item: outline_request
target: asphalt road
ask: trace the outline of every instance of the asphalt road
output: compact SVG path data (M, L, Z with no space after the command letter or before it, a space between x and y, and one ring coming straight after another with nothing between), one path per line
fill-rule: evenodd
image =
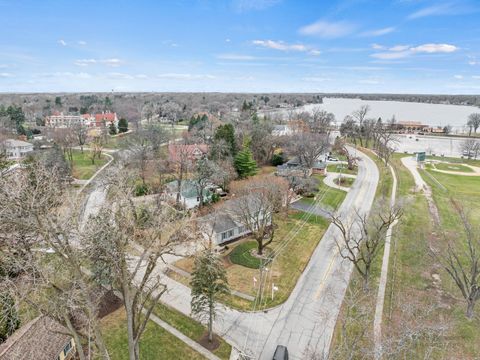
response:
M312 256L310 261L289 298L284 304L269 311L243 312L220 306L214 326L216 333L224 337L233 345L249 354L255 359L271 359L277 344L288 346L291 359L304 359L307 353L328 353L336 322L352 269L351 264L341 258L334 243L339 231L331 224ZM360 158L357 178L339 209L338 214L348 222L352 220L357 209L361 214L369 212L374 198L379 176L375 163L367 156L357 150L356 154ZM160 300L187 315L191 315L190 300L190 289L168 277L162 276L168 290ZM98 181L87 202L85 215L95 212L105 199L101 183ZM165 264L159 262L155 272L161 277Z

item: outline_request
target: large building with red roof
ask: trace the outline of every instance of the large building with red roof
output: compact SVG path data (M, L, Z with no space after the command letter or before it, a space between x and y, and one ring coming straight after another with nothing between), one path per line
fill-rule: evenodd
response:
M45 126L55 128L59 128L72 127L80 125L90 128L100 128L108 126L112 123L116 126L118 125L118 119L116 113L112 112L105 112L94 114L65 114L61 112L55 112L51 115L46 117L45 122Z

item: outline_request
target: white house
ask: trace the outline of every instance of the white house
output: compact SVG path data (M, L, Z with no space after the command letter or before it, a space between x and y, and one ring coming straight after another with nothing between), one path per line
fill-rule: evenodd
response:
M290 135L294 133L293 129L290 126L286 125L274 125L272 132L272 136L285 136Z
M13 160L20 159L26 156L27 153L33 151L33 144L26 142L18 140L10 139L6 139L3 144L5 149L7 160Z
M217 245L223 245L234 241L242 237L251 233L249 229L239 218L235 213L235 209L240 198L225 201L222 207L215 212L202 217L197 220L200 231L206 241L212 240L213 243ZM254 201L249 201L249 213L259 215L262 213L258 208L258 204ZM269 218L268 222L271 223L271 214L266 214ZM263 220L265 217L261 217Z
M199 190L196 185L194 181L190 180L183 180L181 185L180 198L180 202L186 209L190 209L194 208L200 204L200 199ZM164 195L172 200L177 198L177 194L178 188L178 184L176 180L167 183ZM203 201L206 202L211 199L212 193L208 189L204 189L203 194Z

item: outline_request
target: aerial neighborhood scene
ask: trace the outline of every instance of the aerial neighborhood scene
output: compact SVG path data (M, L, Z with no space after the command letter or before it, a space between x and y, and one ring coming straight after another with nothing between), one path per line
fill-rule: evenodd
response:
M480 21L480 3L476 0L177 0L101 0L0 0L0 226L0 360L289 360L469 360L480 359Z

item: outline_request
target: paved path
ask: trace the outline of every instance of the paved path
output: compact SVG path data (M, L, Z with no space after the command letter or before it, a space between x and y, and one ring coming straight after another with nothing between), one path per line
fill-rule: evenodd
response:
M385 242L382 266L377 297L374 321L374 337L375 359L381 359L382 355L382 324L384 303L386 287L388 276L392 231L397 222L396 220L395 222L391 224L387 230ZM393 168L390 164L389 166L393 179L393 183L390 204L391 207L395 206L396 201L397 183L397 178Z
M312 204L305 203L301 201L296 201L290 205L293 209L301 211L315 215L323 217L329 220L331 219L331 211L323 208L320 205L316 204L312 205Z
M341 185L336 184L334 180L338 178L340 176L347 178L356 178L356 175L339 173L333 172L328 172L323 180L326 185L346 192L350 191L350 187L339 186Z

